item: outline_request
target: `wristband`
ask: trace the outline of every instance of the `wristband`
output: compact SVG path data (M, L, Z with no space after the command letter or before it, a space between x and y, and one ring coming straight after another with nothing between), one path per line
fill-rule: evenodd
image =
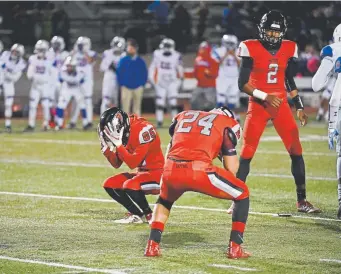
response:
M267 93L264 92L260 90L256 89L255 89L252 94L254 98L255 97L256 98L264 101L267 97Z
M296 95L296 96L292 98L292 100L295 106L296 110L303 110L304 108L302 101L299 95Z

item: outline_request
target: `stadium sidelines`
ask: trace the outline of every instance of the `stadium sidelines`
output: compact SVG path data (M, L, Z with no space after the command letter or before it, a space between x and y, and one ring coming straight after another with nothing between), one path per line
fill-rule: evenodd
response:
M0 159L0 163L12 163L17 164L21 163L26 164L32 164L39 165L54 166L77 167L82 167L103 168L110 168L109 164L90 163L76 162L61 162L55 161L51 162L42 160L28 159L24 159L26 160L16 158L12 158L10 159ZM292 178L292 175L286 174L281 174L261 173L250 173L249 176L258 177L282 178ZM306 176L307 179L321 181L334 181L337 179L333 177L311 176ZM127 168L127 166L126 165L122 165L121 169L123 167Z
M43 265L52 267L56 267L63 268L79 270L82 272L95 272L99 273L116 274L126 274L126 272L118 271L120 270L110 269L106 269L90 268L81 266L69 265L59 263L47 262L35 260L22 259L18 258L4 256L0 256L0 260L5 260L19 262L33 264Z
M0 191L0 195L9 195L16 196L33 197L51 199L69 200L86 201L96 202L109 203L116 203L114 200L99 198L77 197L67 196L62 196L42 194L29 193L19 192L12 192ZM191 206L185 206L173 205L172 209L173 208L183 209L190 210L209 211L214 212L221 212L226 213L227 209L214 208L210 208ZM341 220L329 218L317 217L306 216L298 215L293 215L290 217L302 219L319 220L324 221L341 222ZM250 211L249 214L254 215L266 216L275 217L279 217L278 214L262 212L254 212ZM150 205L155 206L155 203Z

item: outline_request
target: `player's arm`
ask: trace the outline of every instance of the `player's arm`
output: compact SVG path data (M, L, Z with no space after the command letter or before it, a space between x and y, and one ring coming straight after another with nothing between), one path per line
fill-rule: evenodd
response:
M184 77L184 69L183 65L182 56L180 53L179 56L177 66L177 75L179 79L183 79Z
M238 140L236 135L232 129L230 128L225 128L224 130L223 137L223 141L221 151L221 153L223 161L224 168L229 171L236 175L237 172L239 167L239 162L235 147L236 147Z
M312 80L312 89L316 92L317 92L323 89L326 85L328 81L329 77L334 65L332 57L333 57L333 54L331 46L327 46L322 49L321 54L321 58L322 60L320 65Z
M150 143L143 143L145 144L140 144L135 150L132 154L122 145L116 148L117 153L120 159L127 164L127 166L131 169L133 169L137 167L142 163L146 156L148 152L150 145Z
M153 84L157 83L156 82L156 70L157 68L156 63L156 59L155 54L154 52L153 58L148 70L149 81Z
M274 107L279 107L282 101L281 99L273 95L268 94L254 87L249 83L250 75L252 71L253 67L253 60L249 53L249 52L246 45L242 42L239 47L239 57L241 57L241 61L239 74L238 83L239 89L249 95L262 101L266 101L267 102Z
M336 68L335 66L335 73L337 73L337 77L333 90L331 98L329 104L329 128L335 128L337 120L339 107L340 106L341 96L341 67ZM341 62L341 58L340 58L335 62Z
M86 52L85 55L89 64L91 64L95 62L97 57L97 56L96 52L92 51L88 52Z
M295 57L291 57L288 61L288 62L285 74L285 86L291 97L297 112L297 116L300 121L301 125L304 126L308 123L308 117L305 113L304 110L304 106L302 101L298 93L298 91L294 78L296 74L297 70L297 58Z
M106 54L104 51L102 55L102 60L100 64L100 71L105 72L109 67L109 65L107 59Z

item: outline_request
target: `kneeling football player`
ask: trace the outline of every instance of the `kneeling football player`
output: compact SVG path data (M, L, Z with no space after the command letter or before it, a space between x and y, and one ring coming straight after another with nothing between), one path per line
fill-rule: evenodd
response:
M246 258L251 255L244 251L241 246L249 209L249 195L248 186L235 176L239 165L235 147L240 136L240 126L231 113L225 106L208 112L200 111L185 111L176 116L169 130L172 137L168 150L161 186L161 192L154 211L149 240L145 252L145 256L157 256L161 254L159 245L164 227L168 219L173 204L185 191L194 191L222 199L235 201L235 209L232 216L232 228L227 256L229 259ZM224 168L214 166L212 162L219 155L222 159Z
M106 179L103 186L107 193L116 201L126 208L128 212L125 218L114 222L118 223L143 223L142 217L145 216L148 223L151 219L152 211L146 199L146 194L158 194L160 189L159 185L163 169L164 161L160 139L152 124L143 118L133 115L129 116L118 108L114 107L105 111L101 116L98 131L103 153L110 163L115 168L119 168L123 162L131 169L137 168L137 172L126 173L122 173L113 176Z

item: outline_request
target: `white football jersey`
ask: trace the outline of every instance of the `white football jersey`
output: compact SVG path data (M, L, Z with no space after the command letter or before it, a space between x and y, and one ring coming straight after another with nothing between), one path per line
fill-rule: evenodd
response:
M153 60L149 70L149 74L152 81L156 83L163 82L171 82L183 77L183 72L182 57L180 53L174 50L170 55L164 55L163 51L159 49L154 51Z
M66 68L64 67L63 67L59 74L59 79L60 83L64 84L69 88L77 88L82 84L85 82L85 74L78 68L75 69L77 70L73 73L68 73Z
M66 58L69 54L67 51L57 52L55 52L51 47L47 53L47 58L51 60L52 63L56 62L55 63L56 68L61 69L62 66Z
M11 52L9 51L4 51L1 56L1 65L3 76L4 81L7 82L16 82L20 77L22 73L26 67L26 63L23 58L18 59L18 61L11 59Z
M88 63L88 61L84 53L78 51L74 53L73 56L77 61L77 66L80 70L80 71L84 72L85 75L88 80L89 81L93 81L93 70L94 62L92 63ZM95 58L97 54L95 51L90 50L86 53L92 58Z
M40 58L35 54L29 57L29 65L27 73L28 78L41 84L49 82L52 72L53 67L53 63L47 57L43 58Z
M219 73L218 77L238 77L239 73L239 67L237 62L234 56L230 54L229 53L226 57L227 51L226 47L220 46L222 47L214 48L212 52L212 57L220 62Z

